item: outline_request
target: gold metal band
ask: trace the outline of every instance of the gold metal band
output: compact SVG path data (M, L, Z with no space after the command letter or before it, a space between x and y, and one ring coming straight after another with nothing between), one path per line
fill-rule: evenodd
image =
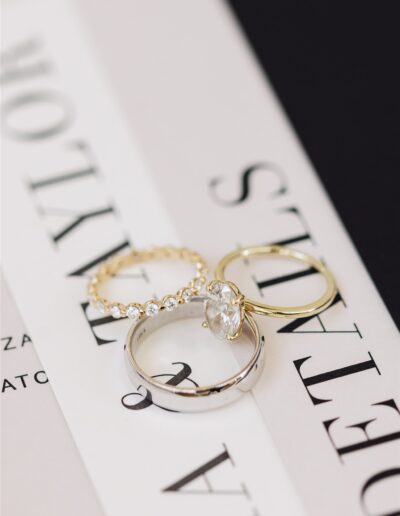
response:
M291 249L283 246L274 245L270 246L259 246L240 249L232 252L221 259L217 266L215 273L216 280L225 281L225 268L233 261L240 258L246 258L258 256L269 257L275 256L292 259L305 264L309 265L322 274L326 281L327 287L324 295L314 302L300 306L288 307L274 306L258 302L245 297L244 302L245 310L262 315L267 315L275 317L296 318L308 317L320 313L330 305L336 296L337 290L333 276L326 266L322 262L311 256L296 250Z
M199 254L186 248L169 247L157 247L146 250L132 250L128 254L115 256L101 265L98 271L89 281L88 292L90 302L102 313L110 313L114 318L128 317L135 321L146 315L154 315L161 310L171 311L180 303L188 302L194 296L199 294L207 279L207 267L205 262ZM186 287L182 288L174 295L167 295L160 301L152 299L144 303L130 303L126 305L118 302L111 302L100 295L99 288L108 279L124 268L150 261L163 260L165 259L181 260L193 263L196 267L196 274Z

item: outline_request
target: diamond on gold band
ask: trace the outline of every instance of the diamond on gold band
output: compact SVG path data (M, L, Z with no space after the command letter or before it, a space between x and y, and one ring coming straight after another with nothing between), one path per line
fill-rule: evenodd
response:
M128 306L126 310L126 314L128 318L134 321L137 321L140 317L141 314L140 309L138 306L132 304Z
M222 258L217 266L215 274L216 279L211 282L207 287L209 298L206 304L206 316L207 324L214 333L221 337L231 340L237 337L240 333L244 317L243 313L251 312L262 315L268 315L274 317L297 318L313 316L325 310L333 301L337 293L335 281L330 271L322 262L311 256L296 250L276 245L245 248L234 251ZM248 298L243 296L236 285L225 279L225 269L233 261L237 259L254 257L256 256L268 257L275 256L291 259L310 266L319 272L324 278L326 282L326 289L324 294L314 302L299 306L286 307L269 305Z
M243 297L240 293L235 285L230 282L222 282L214 279L207 287L208 296L205 305L205 315L208 328L218 337L229 340L237 338L240 334L244 318L244 308Z
M207 281L207 267L205 262L199 254L186 248L169 247L157 247L146 250L132 250L128 254L115 256L108 261L102 264L97 272L89 281L88 294L91 304L103 314L109 314L116 319L127 317L135 322L145 316L155 316L161 310L174 311L179 304L189 302L193 296L198 295ZM195 276L190 281L187 287L182 288L174 295L166 295L161 302L153 299L144 303L132 303L126 304L109 301L100 295L99 288L104 282L123 268L150 261L170 259L183 260L194 264L196 268Z

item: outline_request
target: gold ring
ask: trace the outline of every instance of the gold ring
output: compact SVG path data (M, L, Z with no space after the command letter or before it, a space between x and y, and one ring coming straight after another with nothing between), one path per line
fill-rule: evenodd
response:
M231 341L240 335L245 311L267 316L286 318L296 318L307 317L318 314L327 308L335 298L337 291L334 278L330 271L322 262L307 254L282 246L272 245L270 246L258 246L236 250L223 257L218 264L215 273L215 280L211 281L207 287L210 298L206 307L206 317L207 325L216 333ZM254 257L254 256L279 257L288 258L309 265L318 271L325 279L327 285L325 293L316 301L301 306L285 307L266 304L245 297L240 291L237 286L225 278L225 269L235 259Z
M157 247L146 250L133 250L125 255L118 255L103 263L97 272L89 281L88 292L90 303L104 314L110 313L115 319L127 317L136 322L144 316L154 316L161 310L173 311L181 303L189 302L193 296L198 295L207 281L207 267L205 262L199 254L186 248L164 247ZM111 302L100 295L99 288L108 279L124 268L149 261L162 260L164 259L183 260L192 263L196 266L196 273L187 286L182 288L174 295L168 294L160 301L152 299L144 303L133 302L126 305L118 302Z

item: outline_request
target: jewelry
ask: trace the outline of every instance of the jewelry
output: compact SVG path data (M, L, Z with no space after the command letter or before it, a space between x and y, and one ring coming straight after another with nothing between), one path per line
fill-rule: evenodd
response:
M333 275L322 262L307 254L283 246L271 245L246 248L234 251L222 258L217 267L215 273L216 279L210 282L206 288L209 295L205 310L206 320L205 324L218 336L230 340L237 338L241 332L245 315L248 312L275 317L297 318L308 317L318 314L327 308L335 298L337 291ZM326 281L327 286L324 294L314 302L300 306L286 307L268 305L248 298L243 295L235 284L225 279L225 268L233 261L240 258L247 258L255 256L264 256L269 257L277 256L291 259L309 265L322 274Z
M128 317L133 321L137 321L144 316L155 316L160 310L173 311L180 303L187 303L193 296L198 295L206 283L207 269L206 263L199 254L186 248L164 247L156 247L146 250L132 250L128 254L115 256L100 266L99 270L89 281L88 293L91 304L104 314L110 313L115 318ZM164 259L183 260L195 264L196 268L196 275L189 283L187 287L182 288L174 295L168 294L160 301L153 299L141 304L136 302L125 304L117 302L110 302L99 294L99 287L107 280L123 268L145 262Z
M145 317L137 324L132 326L128 334L125 349L126 362L128 373L133 383L137 388L142 387L146 388L150 394L153 402L159 406L174 411L196 412L216 408L234 401L245 392L249 391L257 380L262 370L264 359L264 339L260 335L257 325L251 315L246 313L243 322L243 332L247 333L254 344L254 351L248 363L236 374L226 379L212 385L193 387L181 387L159 382L156 377L152 377L145 372L137 362L135 356L139 347L147 335L162 326L176 320L188 318L200 318L204 316L204 304L208 298L205 297L193 297L189 303L179 305L174 312L161 312L155 317Z

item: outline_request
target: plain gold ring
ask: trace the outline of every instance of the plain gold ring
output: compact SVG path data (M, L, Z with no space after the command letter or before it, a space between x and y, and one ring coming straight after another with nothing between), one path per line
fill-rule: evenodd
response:
M283 246L275 245L269 246L258 246L239 249L228 254L221 259L216 268L215 275L216 279L223 282L226 281L225 275L225 271L228 265L235 260L242 258L259 257L281 257L291 259L310 266L319 272L324 278L326 282L326 289L323 295L318 299L313 302L304 305L287 307L279 306L275 306L263 303L244 297L244 309L257 314L285 318L298 318L307 317L318 314L327 308L332 302L337 294L337 290L334 278L332 274L326 266L319 260L303 252Z

